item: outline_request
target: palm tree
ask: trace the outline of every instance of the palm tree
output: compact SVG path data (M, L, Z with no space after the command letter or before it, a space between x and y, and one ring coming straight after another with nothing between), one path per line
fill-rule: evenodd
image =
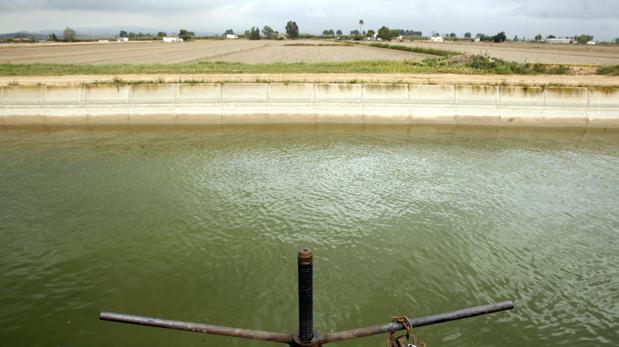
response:
M362 29L364 24L364 20L362 19L359 20L360 30L360 34L363 34L363 30Z

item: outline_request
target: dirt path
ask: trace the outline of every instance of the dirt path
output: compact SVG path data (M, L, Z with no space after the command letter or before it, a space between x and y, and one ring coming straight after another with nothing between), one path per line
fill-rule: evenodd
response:
M542 86L547 85L582 86L619 86L619 76L574 76L552 75L531 76L509 75L465 75L443 74L198 74L192 75L162 74L158 75L84 75L58 76L0 76L0 86L5 86L11 84L65 84L114 83L120 79L124 82L177 82L181 81L192 82L314 82L357 83L365 82L374 83L404 83L427 84L462 84L497 85L519 85Z

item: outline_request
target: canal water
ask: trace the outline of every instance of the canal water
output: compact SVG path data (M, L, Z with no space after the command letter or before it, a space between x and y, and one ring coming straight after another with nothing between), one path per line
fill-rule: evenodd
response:
M430 346L619 346L619 135L605 132L434 128L284 128L280 127L179 130L5 130L0 132L0 346L265 346L274 344L103 322L96 319L102 310L282 332L296 329L296 250L305 245L315 251L315 326L325 332L389 322L396 313L415 317L511 299L516 307L513 311L417 329L416 334ZM385 335L336 344L340 346L384 346Z

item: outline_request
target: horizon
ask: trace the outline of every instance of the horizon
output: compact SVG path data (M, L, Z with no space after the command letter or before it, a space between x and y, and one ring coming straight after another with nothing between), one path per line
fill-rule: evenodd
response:
M199 33L220 34L227 29L233 29L235 33L242 33L253 26L262 27L267 24L277 31L283 32L285 24L289 19L297 22L302 33L321 34L324 29L342 30L346 35L352 30L359 30L359 19L365 20L364 30L377 29L383 25L395 29L422 31L424 35L456 33L461 38L465 32L493 35L503 30L510 39L515 36L531 39L537 34L567 37L583 34L592 34L597 41L614 41L619 35L619 3L611 0L570 0L564 1L550 0L535 2L527 0L509 0L496 4L488 0L475 0L462 4L451 4L446 0L438 0L431 2L390 0L381 3L343 0L337 3L331 3L321 0L310 3L286 3L278 1L265 1L259 2L230 0L225 2L218 0L203 2L195 0L180 0L172 4L162 1L137 0L130 3L115 0L102 3L94 1L81 1L77 3L66 0L0 0L0 33L56 31L69 27L84 31L108 30L126 28L142 28L146 30L174 31L183 28Z

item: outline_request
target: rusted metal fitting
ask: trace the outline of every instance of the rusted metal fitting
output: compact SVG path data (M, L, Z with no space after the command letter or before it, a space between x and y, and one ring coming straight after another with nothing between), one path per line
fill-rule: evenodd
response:
M310 249L306 248L303 248L298 251L298 264L301 265L311 265L313 262L313 253Z
M299 336L299 332L297 330L293 336L293 342L292 346L297 347L314 347L323 346L318 342L321 337L317 331L313 331L313 337L311 340L307 341L302 341Z

